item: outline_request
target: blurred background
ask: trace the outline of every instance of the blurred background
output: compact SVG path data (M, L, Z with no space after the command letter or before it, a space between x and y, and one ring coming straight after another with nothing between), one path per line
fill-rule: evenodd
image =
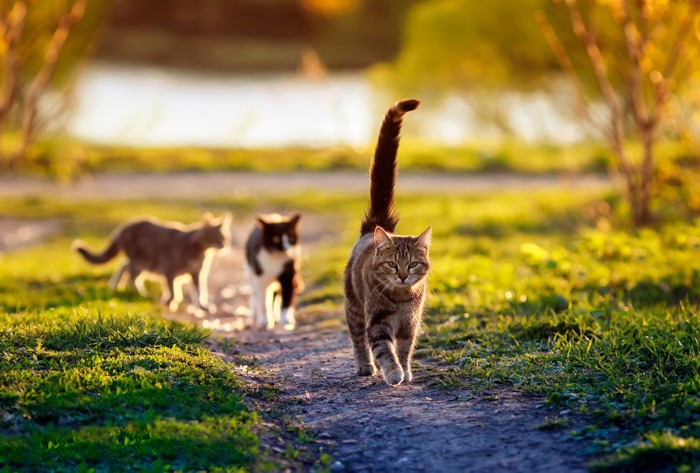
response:
M494 0L483 5L467 0L185 0L46 0L39 2L12 0L0 3L3 83L0 92L0 143L3 168L69 179L85 173L115 170L232 170L365 169L383 112L393 101L410 95L422 99L421 112L406 123L404 169L533 173L622 173L628 189L649 187L624 171L641 163L634 173L647 183L652 175L665 183L688 184L690 171L697 172L697 100L698 2L634 2L610 1ZM699 193L673 190L667 198L700 208ZM576 33L576 14L593 37L599 59L592 58L584 36ZM649 142L655 159L649 170L642 164Z
M454 145L475 140L511 136L525 141L572 142L586 138L585 130L564 111L570 107L565 97L552 93L552 83L533 88L531 63L539 61L540 74L557 65L534 21L533 12L546 2L527 1L517 6L525 16L515 15L509 1L476 8L466 1L364 0L205 0L194 2L183 0L113 0L85 2L85 12L70 27L47 93L42 94L39 112L51 122L49 128L90 143L147 146L263 147L348 145L365 147L373 141L381 114L390 102L412 93L424 100L424 110L413 122L410 135L424 141ZM33 50L20 51L20 55L40 55L59 19L78 2L58 0L32 3L27 11L22 42L38 37ZM541 57L523 57L523 64L509 64L511 57L532 49ZM5 2L6 16L11 18L16 2Z

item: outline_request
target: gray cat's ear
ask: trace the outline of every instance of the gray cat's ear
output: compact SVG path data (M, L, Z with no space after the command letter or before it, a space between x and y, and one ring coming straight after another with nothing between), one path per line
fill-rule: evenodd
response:
M206 225L210 225L212 222L214 218L213 214L209 212L205 212L202 216L201 221L202 224Z
M416 242L416 246L424 248L427 251L430 245L431 241L432 228L430 225L422 234L418 236Z
M374 241L376 246L378 247L384 244L393 242L391 237L381 226L376 226L374 233Z
M295 212L289 219L288 225L291 227L296 227L298 224L301 218L301 214L299 212Z

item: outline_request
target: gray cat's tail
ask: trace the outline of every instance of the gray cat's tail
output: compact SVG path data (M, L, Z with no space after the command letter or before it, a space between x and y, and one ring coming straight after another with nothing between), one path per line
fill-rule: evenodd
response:
M400 133L403 117L406 113L416 109L420 102L415 99L406 99L395 103L387 112L381 127L373 160L370 165L370 200L361 225L361 235L373 232L378 225L388 232L393 232L398 222L398 216L394 209L394 190L396 179L396 160L400 137Z
M93 264L100 264L108 262L117 256L120 250L120 246L118 244L117 239L113 239L108 246L102 253L98 254L91 252L82 241L78 240L74 241L71 247L80 254L84 259Z

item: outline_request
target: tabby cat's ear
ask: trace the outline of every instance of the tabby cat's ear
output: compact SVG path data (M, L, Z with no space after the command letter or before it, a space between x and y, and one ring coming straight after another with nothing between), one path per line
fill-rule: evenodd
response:
M418 236L416 242L416 246L423 248L427 251L430 245L431 241L432 228L430 225L422 234Z
M221 218L222 226L227 227L231 225L233 218L231 212L225 212L222 216Z
M378 247L384 244L393 242L391 237L381 226L376 226L374 233L374 241L376 246Z

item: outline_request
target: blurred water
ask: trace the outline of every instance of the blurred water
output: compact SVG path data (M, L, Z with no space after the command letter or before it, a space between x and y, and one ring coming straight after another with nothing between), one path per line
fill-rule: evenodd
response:
M68 119L67 130L69 134L91 142L145 146L187 145L223 147L367 145L376 140L376 132L386 106L398 97L380 97L362 73L332 74L322 81L291 74L227 76L121 65L91 64L82 71L76 83L76 104ZM500 132L493 127L482 123L465 100L454 96L434 108L425 102L420 114L415 114L406 126L411 135L429 141L454 144L475 139L498 137ZM575 124L562 118L550 98L542 94L525 97L512 93L503 103L508 103L508 120L518 136L528 141L573 141L581 138L582 132Z

